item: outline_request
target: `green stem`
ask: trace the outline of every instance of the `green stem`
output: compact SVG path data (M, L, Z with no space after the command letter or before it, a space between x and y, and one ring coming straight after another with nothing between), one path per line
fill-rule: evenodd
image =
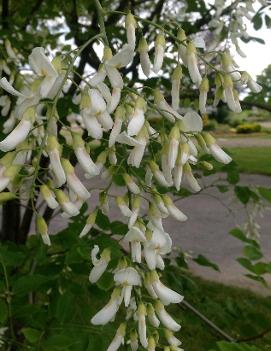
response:
M105 28L105 24L103 16L104 16L105 12L99 0L94 0L96 9L97 10L98 20L100 28L100 33L102 34L104 41L107 46L109 46L109 42L107 36Z
M4 276L5 285L8 296L6 297L6 301L8 309L8 315L10 330L11 336L14 342L15 339L15 336L13 324L12 317L11 305L10 294L10 287L9 283L8 278L6 267L3 260L2 255L0 255L0 259L3 270Z

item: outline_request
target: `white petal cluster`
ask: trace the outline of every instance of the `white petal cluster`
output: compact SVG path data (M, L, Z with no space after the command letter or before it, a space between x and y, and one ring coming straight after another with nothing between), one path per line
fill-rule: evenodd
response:
M177 46L176 61L171 77L171 89L162 89L160 82L154 89L144 84L130 86L129 76L125 74L127 66L134 64L134 57L139 57L140 65L145 76L157 75L164 68L166 52L171 45L167 45L167 32L154 33L155 39L154 46L148 44L137 22L138 18L129 12L126 17L125 25L127 41L115 52L105 44L102 59L96 72L90 77L83 78L72 100L72 106L64 119L58 108L59 98L66 94L73 67L67 69L67 60L59 55L52 60L47 57L43 48L34 48L29 57L29 63L33 71L28 85L23 86L13 80L8 66L1 62L0 68L9 78L0 78L0 85L6 94L0 97L1 114L7 118L4 124L4 130L7 135L0 143L0 150L6 154L0 159L0 191L7 189L13 193L24 193L39 209L44 202L51 210L58 209L65 218L79 215L91 196L91 178L99 176L106 184L99 192L98 200L93 211L88 216L79 233L80 238L87 237L94 229L97 216L101 213L108 215L112 196L127 224L127 232L120 241L129 254L116 263L110 248L94 246L91 252L91 268L89 280L93 285L105 274L111 274L114 287L109 301L90 319L93 325L104 325L113 321L121 307L125 312L125 323L120 324L107 351L117 351L125 342L135 351L141 348L153 351L159 346L158 333L153 333L153 328L163 328L167 345L161 345L166 350L180 350L181 341L174 335L182 327L167 311L167 305L181 303L184 296L165 285L162 273L165 268L166 257L172 252L172 241L170 236L164 229L163 220L170 216L181 223L189 219L176 204L176 199L166 194L173 191L178 192L184 187L193 193L201 192L201 185L194 171L199 165L211 170L212 166L209 162L199 162L199 154L211 154L216 161L226 164L231 162L231 158L209 133L203 132L203 116L208 112L212 78L208 76L215 71L215 92L214 107L223 100L233 112L241 112L238 89L243 84L254 92L259 92L261 88L248 73L239 71L229 50L221 51L212 65L202 54L205 50L205 39L187 36L183 29L179 29L175 42ZM199 111L181 106L182 78L188 71L188 80L198 92ZM47 222L37 213L36 220L37 231L46 245L51 245ZM4 46L11 62L18 62L18 54L7 41ZM252 11L249 0L245 10L237 6L238 14L245 16ZM117 195L111 194L110 190L113 183L120 185L123 191ZM219 0L215 2L217 20L223 3ZM217 35L222 31L221 25L216 27ZM14 95L15 107L8 94ZM239 46L235 36L235 47Z

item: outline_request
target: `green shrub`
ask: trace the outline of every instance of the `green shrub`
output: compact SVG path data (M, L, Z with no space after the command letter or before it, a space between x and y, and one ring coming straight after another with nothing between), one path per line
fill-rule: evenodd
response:
M216 129L218 124L216 120L207 120L209 121L205 124L204 125L204 130L207 131L212 131Z
M242 124L237 127L236 131L240 134L246 134L260 132L261 130L261 125L254 123L250 123L245 124Z

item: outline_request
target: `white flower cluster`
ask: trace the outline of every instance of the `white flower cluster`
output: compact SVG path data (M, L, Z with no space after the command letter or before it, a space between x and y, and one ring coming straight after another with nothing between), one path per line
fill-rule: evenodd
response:
M214 5L215 13L212 19L209 23L209 26L212 30L213 35L213 39L209 46L209 50L213 50L216 46L220 44L221 40L220 39L222 31L226 30L228 33L227 41L231 42L235 48L236 52L242 57L246 57L245 53L244 53L240 47L240 39L249 40L249 35L247 29L247 20L251 21L253 17L257 12L257 7L260 6L261 7L269 5L266 0L249 0L244 2L238 1L232 2L225 10L225 1L221 0L215 0ZM224 16L229 18L228 20L224 19Z
M165 351L179 351L181 343L174 335L181 327L169 314L165 307L172 303L180 303L184 297L165 286L160 279L160 272L164 270L164 257L171 252L172 242L170 236L164 230L162 220L169 216L181 222L187 220L187 216L175 206L174 202L167 194L159 192L159 187L180 189L182 185L197 193L201 188L192 170L196 163L210 170L213 166L207 162L198 163L198 155L204 153L211 154L217 161L227 164L232 160L218 145L211 135L202 131L203 125L202 119L198 112L191 109L182 115L179 109L179 100L183 65L187 68L191 80L199 89L199 113L206 114L207 95L209 91L209 79L202 72L199 62L208 64L181 28L176 39L180 59L172 74L171 105L158 87L146 96L143 89L139 90L128 87L122 75L122 69L133 63L136 52L136 20L130 12L126 18L127 43L115 54L106 45L100 66L92 77L83 79L77 95L73 97L73 102L78 108L78 113L69 114L65 121L60 120L57 111L57 102L62 93L64 85L72 73L67 61L59 56L50 61L42 48L34 48L29 57L29 63L34 73L28 84L18 92L6 78L0 79L0 86L7 92L17 98L11 117L12 121L8 136L0 144L0 149L6 153L0 160L0 191L8 188L11 194L23 188L30 198L41 197L51 209L60 208L63 215L69 217L78 215L81 207L92 195L76 173L74 164L78 163L86 179L100 175L110 183L101 193L97 207L108 213L108 192L115 172L121 172L126 190L126 195L116 197L116 203L123 215L128 218L128 231L122 241L130 246L131 257L122 259L113 271L115 284L110 300L90 321L95 325L103 325L113 320L123 303L126 309L126 322L120 325L114 338L107 351L115 351L125 342L129 342L133 351L141 346L150 351L166 343ZM217 55L221 58L217 67L213 67L216 74L216 86L215 105L220 100L226 101L230 109L237 112L241 110L235 84L242 82L257 91L259 87L246 72L236 73L230 53L224 52ZM162 69L166 47L166 39L164 33L158 33L155 42L153 65L149 56L149 49L145 37L138 41L138 51L143 72L148 77L151 71L156 74ZM108 268L111 257L110 248L103 249L98 259L99 247L94 247L91 255L93 266L89 278L91 283L95 283ZM45 244L50 245L47 224L41 215L36 215L37 230ZM80 237L87 235L95 224L97 209L89 215ZM146 219L140 216L142 198L149 204ZM160 324L164 327L164 341L160 342L156 331ZM153 110L162 118L157 122L152 122L148 117ZM145 169L145 179L140 178L135 170L140 167ZM104 149L93 159L94 150L98 145ZM42 157L49 161L39 174ZM159 150L153 153L151 143L159 144ZM3 99L3 108L9 109L8 103ZM72 153L64 153L64 146Z

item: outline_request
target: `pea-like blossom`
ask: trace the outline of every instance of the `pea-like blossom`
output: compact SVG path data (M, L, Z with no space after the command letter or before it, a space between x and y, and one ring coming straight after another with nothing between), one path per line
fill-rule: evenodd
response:
M110 249L104 249L101 254L99 259L97 259L97 255L99 252L99 248L96 244L92 250L91 255L93 267L90 273L89 278L89 282L93 283L97 282L106 270L111 258L111 253Z

